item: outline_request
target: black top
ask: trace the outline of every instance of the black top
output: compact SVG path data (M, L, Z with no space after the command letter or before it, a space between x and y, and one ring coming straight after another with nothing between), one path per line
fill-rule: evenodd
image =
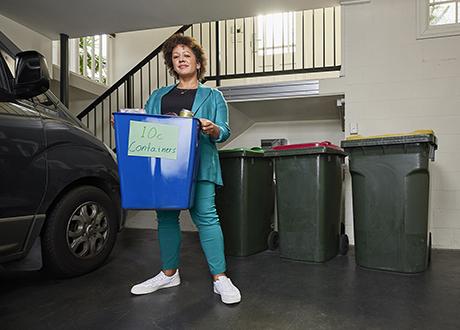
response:
M180 89L175 86L172 90L162 97L161 104L161 114L165 115L166 114L174 113L178 115L182 109L192 110L193 103L196 95L197 89Z

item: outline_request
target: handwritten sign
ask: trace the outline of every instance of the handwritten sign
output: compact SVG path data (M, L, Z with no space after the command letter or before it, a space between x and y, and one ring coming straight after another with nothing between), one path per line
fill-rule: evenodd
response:
M130 156L153 157L158 158L177 159L177 155L179 132L179 127L172 125L167 125L149 122L143 122L131 120L129 129L128 154Z

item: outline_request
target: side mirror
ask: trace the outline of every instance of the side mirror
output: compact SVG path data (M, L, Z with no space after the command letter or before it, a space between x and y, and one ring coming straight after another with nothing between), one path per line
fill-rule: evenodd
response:
M50 79L46 61L43 55L35 51L24 51L26 52L21 52L16 55L16 71L14 85L15 98L30 98L43 93L49 89L50 83Z

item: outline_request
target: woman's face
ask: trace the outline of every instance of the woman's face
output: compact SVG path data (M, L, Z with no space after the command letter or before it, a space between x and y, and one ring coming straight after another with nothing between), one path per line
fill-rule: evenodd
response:
M174 71L178 74L180 78L195 76L197 75L197 69L200 69L200 63L197 63L196 57L191 48L185 45L178 45L173 49L172 56L172 60Z

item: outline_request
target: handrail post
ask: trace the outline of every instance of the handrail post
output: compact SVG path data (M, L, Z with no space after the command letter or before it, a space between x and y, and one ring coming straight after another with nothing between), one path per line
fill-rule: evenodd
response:
M127 83L126 88L127 86L126 95L126 107L129 108L134 108L134 82L133 80L134 76L132 75L133 76L129 76L126 83Z
M220 70L220 49L219 26L219 21L216 21L215 32L216 30L216 52L215 50L216 58L216 86L220 86L221 85Z

